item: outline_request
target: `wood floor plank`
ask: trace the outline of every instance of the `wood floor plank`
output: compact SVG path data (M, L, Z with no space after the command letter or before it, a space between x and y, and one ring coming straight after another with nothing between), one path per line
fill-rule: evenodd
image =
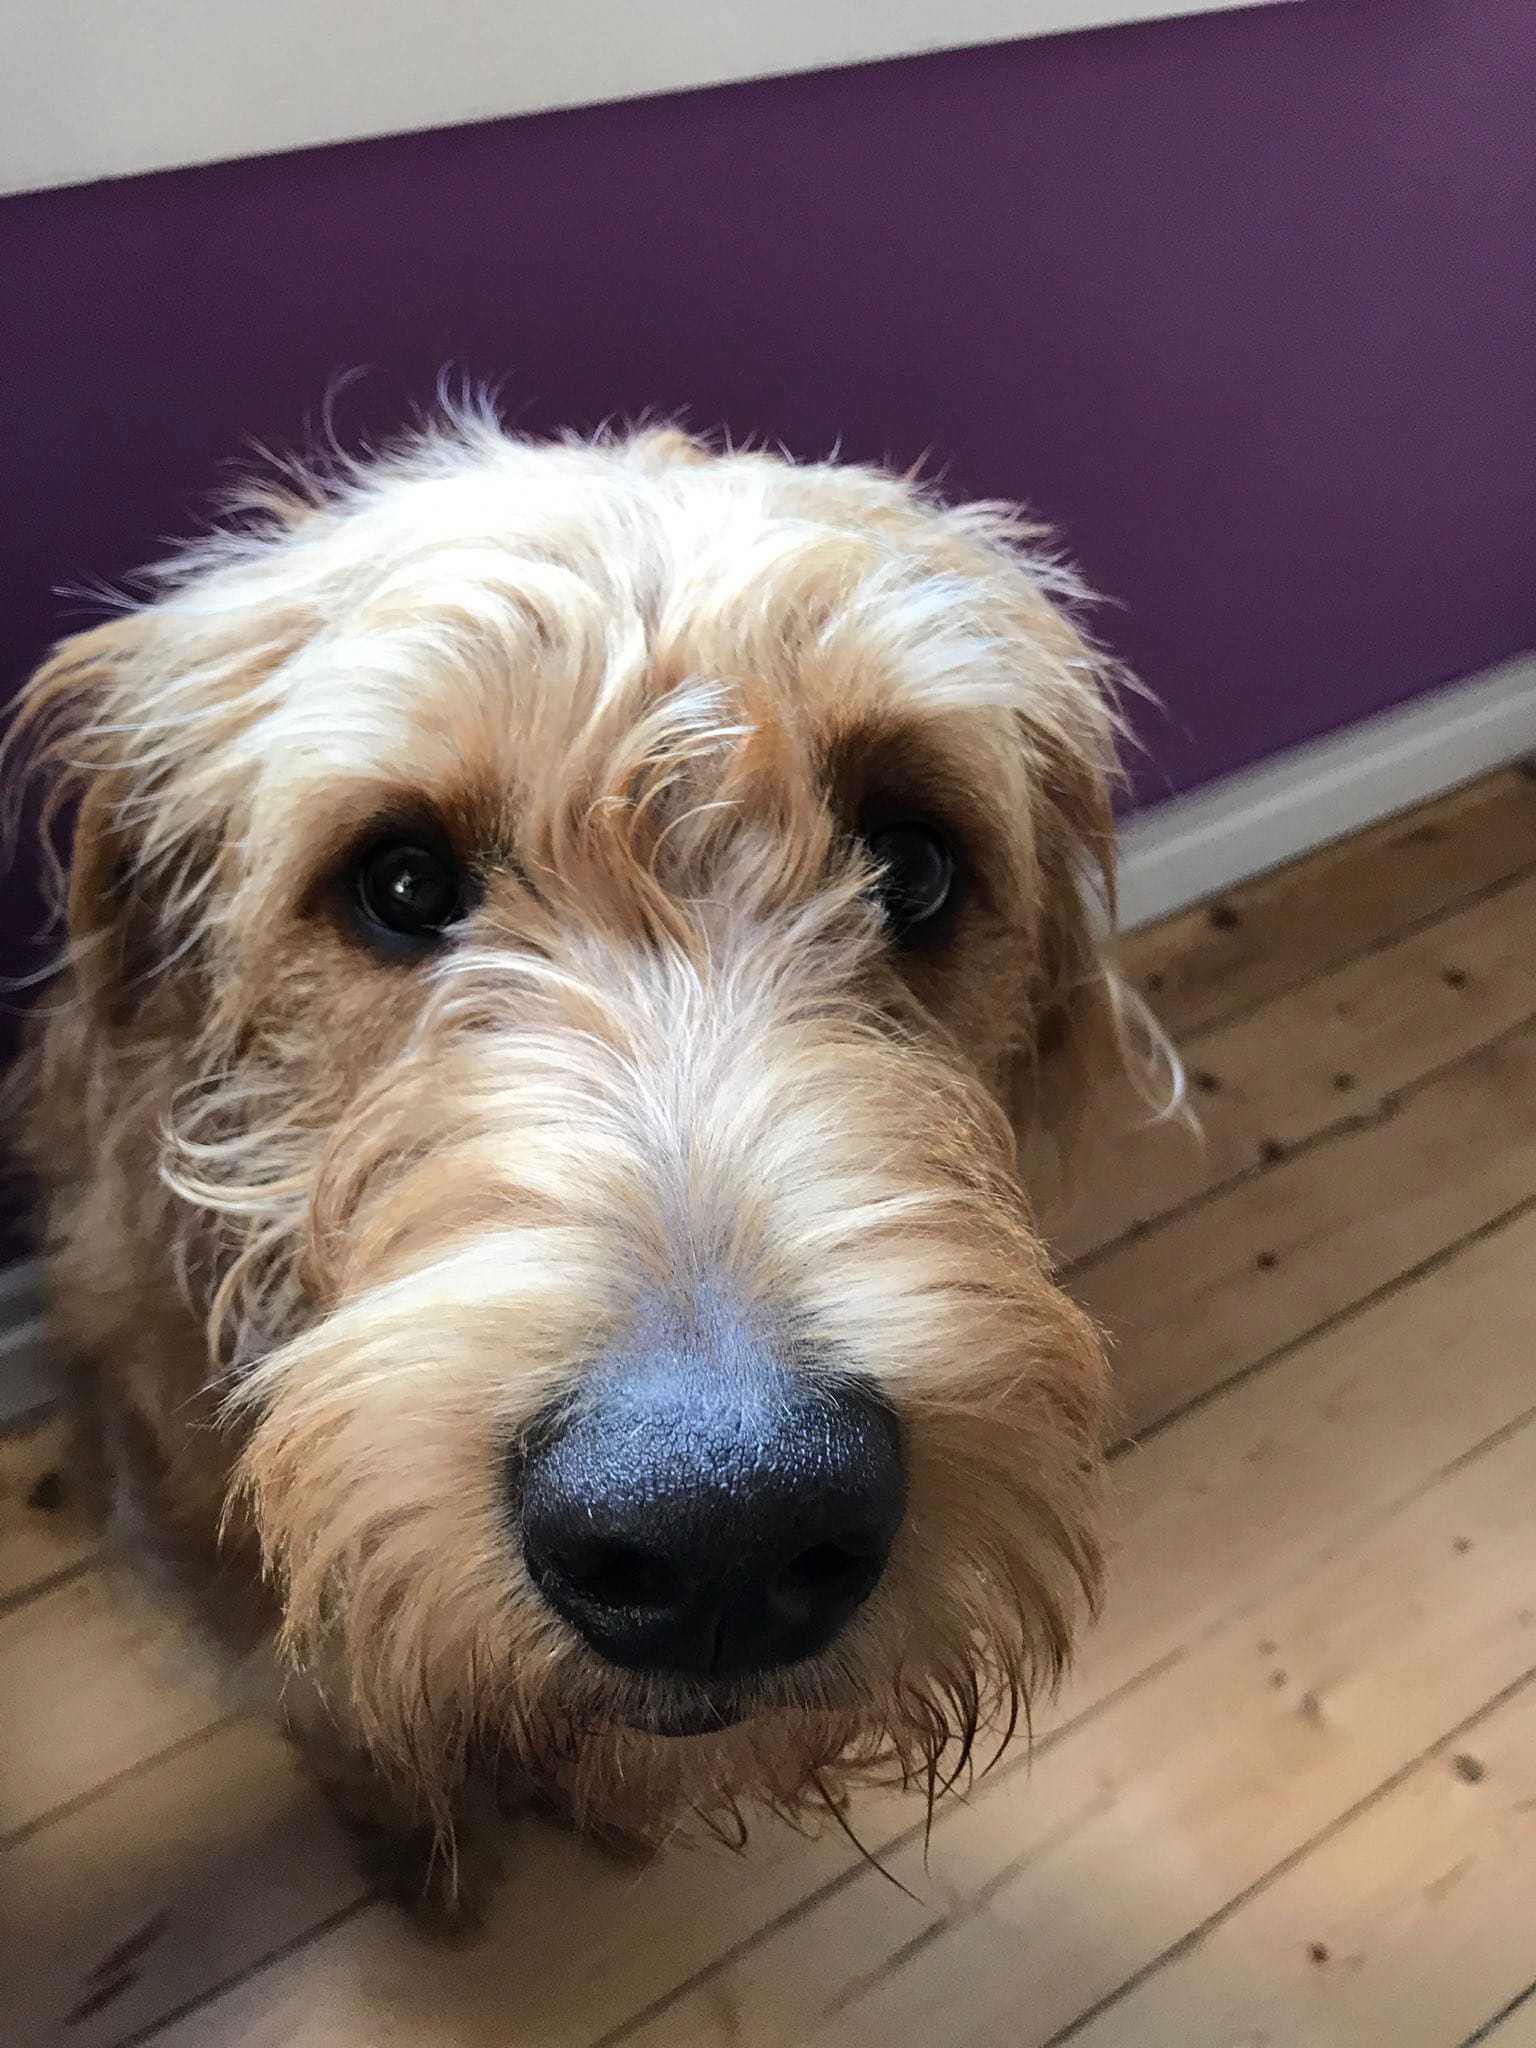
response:
M1109 1593L1104 1622L1085 1642L1064 1704L1067 1713L1100 1701L1229 1612L1250 1609L1303 1573L1334 1546L1526 1411L1536 1394L1530 1364L1536 1353L1536 1293L1525 1280L1536 1267L1536 1213L1529 1209L1481 1237L1411 1285L1333 1326L1286 1359L1282 1370L1254 1375L1212 1404L1186 1415L1116 1463Z
M151 1769L136 1772L93 1803L0 1854L0 1984L5 1985L5 2040L16 2048L102 2048L159 2019L217 1980L271 1952L334 1910L337 1895L362 1890L345 1845L299 1774L275 1728L243 1720L221 1726ZM282 1881L252 1888L247 1873L264 1864Z
M1536 2048L1536 1985L1531 1985L1520 1998L1519 2003L1503 2017L1480 2029L1463 2044L1462 2048L1492 2048Z
M84 1562L95 1550L94 1533L71 1495L62 1457L63 1428L56 1419L42 1418L35 1425L0 1436L0 1603L11 1606L33 1588Z
M1510 1276L1536 1270L1536 1216L1526 1216L1460 1253L1403 1295L1384 1301L1288 1360L1283 1374L1257 1376L1120 1462L1119 1533L1109 1615L1083 1656L1081 1674L1046 1729L1103 1703L1233 1614L1254 1610L1306 1576L1310 1566L1427 1485L1447 1464L1526 1412L1535 1397L1529 1364L1536 1351L1536 1290L1523 1288L1506 1315L1485 1318L1486 1301L1510 1294ZM382 1909L347 1925L210 2006L164 2047L250 2048L282 2040L286 2048L477 2048L518 2043L524 2010L531 2040L585 2044L650 2007L742 1943L761 1939L787 1909L797 1910L796 1968L842 1938L835 1916L813 1932L818 1886L858 1884L844 1844L783 1847L781 1865L765 1868L760 1847L740 1863L674 1855L639 1877L600 1871L575 1847L545 1848L514 1880L483 1949L427 1962ZM854 1818L872 1846L920 1826L909 1802L860 1804ZM899 1894L880 1887L881 1909L908 1938L915 1927ZM1451 1376L1459 1390L1452 1410L1436 1399Z
M1074 1262L1242 1174L1255 1172L1319 1134L1377 1112L1388 1098L1536 1016L1536 876L1527 877L1363 958L1358 958L1203 1036L1189 1068L1192 1100L1204 1127L1201 1141L1171 1122L1149 1127L1127 1096L1102 1113L1112 1132L1088 1137L1081 1213L1064 1219L1055 1234L1062 1256Z
M1150 2042L1264 2043L1266 2048L1357 2048L1376 2041L1397 2048L1440 2048L1463 2039L1484 2014L1523 1989L1529 1978L1536 1891L1536 1685L1528 1685L1422 1762L1405 1781L1246 1900L1207 1935L1069 2039L1079 2048L1146 2048Z
M943 2040L947 2048L1036 2048L1188 1934L1536 1663L1536 1586L1496 1560L1536 1554L1536 1427L1529 1423L1311 1574L1301 1586L1217 1635L1045 1751L1031 1776L989 1789L936 1829L929 1869L916 1842L890 1867L926 1901L926 1916L883 1895L878 1878L865 1875L833 1904L834 1930L798 1924L633 2037L627 2048L769 2048L786 2039L873 2048L899 2038ZM917 1952L890 1968L914 1937Z
M229 1713L229 1701L212 1671L198 1661L188 1644L111 1575L95 1567L0 1617L0 1696L4 1717L0 1754L0 1843Z
M1405 1094L1384 1118L1303 1153L1114 1249L1075 1279L1073 1289L1112 1337L1123 1427L1142 1431L1402 1275L1536 1190L1536 1029L1535 1025L1485 1048Z
M773 1913L791 1906L818 1868L802 1861L737 1863L720 1851L677 1851L660 1870L638 1873L617 1866L590 1845L530 1822L491 1927L471 1948L449 1950L420 1936L392 1909L378 1905L154 2035L156 2048L257 2048L499 2048L586 2048L632 2009L637 1986L655 1984L658 1955L664 1984L681 1956L715 1956L734 1939L743 1885ZM820 1868L828 1871L834 1844L826 1842Z
M1316 975L1521 873L1536 869L1536 780L1512 767L1270 873L1119 942L1120 968L1150 1002L1176 1040L1188 1040L1215 1022L1261 1003L1304 977Z

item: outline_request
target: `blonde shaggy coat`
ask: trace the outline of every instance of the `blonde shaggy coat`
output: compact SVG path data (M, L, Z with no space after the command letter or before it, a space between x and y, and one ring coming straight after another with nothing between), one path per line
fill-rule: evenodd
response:
M1069 1121L1091 1064L1122 1036L1098 945L1092 883L1111 886L1113 717L1102 664L1069 617L1074 587L1030 527L999 507L945 508L911 481L868 470L707 451L676 433L536 446L468 416L340 475L256 493L237 521L163 570L150 602L64 644L29 686L18 727L67 829L68 957L23 1077L27 1155L46 1187L53 1310L109 1508L178 1575L227 1641L276 1645L294 1732L355 1813L422 1853L462 1831L485 1786L546 1793L589 1824L660 1836L690 1814L727 1829L753 1800L796 1814L836 1804L851 1777L891 1769L932 1790L1059 1671L1100 1570L1094 1506L1106 1374L1096 1332L1054 1284L1019 1176L1025 1140ZM826 1656L766 1677L742 1726L682 1741L646 1734L658 1681L605 1666L538 1597L506 1514L506 1473L528 1431L651 1302L688 1306L718 1288L798 1357L837 1356L895 1407L908 1460L908 1512L883 1581ZM427 958L388 959L360 944L342 903L355 850L391 822L425 820L477 882L473 907ZM959 901L938 935L902 944L883 920L866 838L879 821L921 820L957 850Z

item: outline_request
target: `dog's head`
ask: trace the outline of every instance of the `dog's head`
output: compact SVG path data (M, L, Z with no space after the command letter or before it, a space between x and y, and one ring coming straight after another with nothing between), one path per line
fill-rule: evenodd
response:
M1019 1144L1039 1123L1065 1121L1087 1065L1117 1034L1090 899L1109 869L1112 718L1097 662L1061 606L1071 587L1028 529L994 508L949 509L887 474L704 451L672 433L601 445L528 445L463 422L324 490L269 499L264 519L183 559L153 603L67 645L34 683L30 708L79 788L69 911L78 1002L107 1095L154 1130L185 1282L205 1309L240 1445L239 1480L281 1591L288 1653L341 1673L368 1738L435 1797L473 1744L500 1744L596 1812L819 1797L826 1773L888 1762L925 1778L1057 1672L1098 1569L1094 1504L1104 1370L1095 1332L1052 1282L1020 1182Z

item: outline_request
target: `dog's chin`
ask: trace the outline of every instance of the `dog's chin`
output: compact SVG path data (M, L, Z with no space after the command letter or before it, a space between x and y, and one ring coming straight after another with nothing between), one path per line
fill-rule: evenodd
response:
M744 1723L753 1713L752 1703L739 1689L692 1687L656 1704L643 1714L626 1717L625 1725L636 1732L671 1740L696 1738L720 1733Z
M680 1681L638 1707L632 1704L614 1718L627 1730L672 1740L705 1737L724 1733L750 1722L779 1717L794 1710L771 1686L763 1689L750 1683L703 1683ZM866 1695L845 1682L834 1688L823 1680L813 1688L818 1696L816 1712L854 1714L867 1707Z

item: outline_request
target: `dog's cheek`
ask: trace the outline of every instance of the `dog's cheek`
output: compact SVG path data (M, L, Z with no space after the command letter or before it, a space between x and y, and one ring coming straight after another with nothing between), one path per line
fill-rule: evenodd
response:
M1026 1341L1011 1366L998 1361L983 1378L946 1388L940 1398L925 1398L920 1388L905 1406L912 1505L899 1557L903 1625L939 1666L954 1660L969 1635L995 1676L1021 1673L1025 1692L1053 1682L1068 1656L1081 1621L1097 1602L1101 1573L1102 1448L1107 1410L1108 1371L1102 1345L1091 1321L1042 1279Z

